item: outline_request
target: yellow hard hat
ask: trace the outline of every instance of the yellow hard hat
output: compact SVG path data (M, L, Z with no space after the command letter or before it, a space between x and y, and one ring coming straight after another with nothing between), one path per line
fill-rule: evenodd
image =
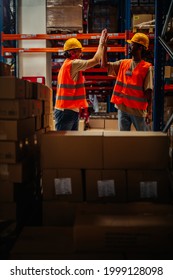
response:
M71 38L67 40L64 45L64 51L66 51L74 49L82 49L82 44L75 38Z
M147 50L148 49L149 43L149 39L147 35L143 33L136 33L132 38L131 40L127 40L128 43L133 43L131 42L137 43L144 46Z

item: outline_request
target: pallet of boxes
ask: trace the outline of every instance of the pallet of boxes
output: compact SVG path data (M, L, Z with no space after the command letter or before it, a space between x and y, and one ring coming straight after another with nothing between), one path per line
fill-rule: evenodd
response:
M138 32L149 33L154 33L155 25L155 18L154 14L133 14L132 19L132 29L134 33Z
M32 225L38 222L40 213L39 212L39 201L40 189L39 185L40 181L40 140L40 135L45 132L49 125L49 121L45 126L45 119L48 119L47 114L49 109L49 119L51 110L47 104L51 104L49 100L52 98L51 91L47 86L40 84L36 85L24 80L13 76L7 75L4 71L0 77L0 155L0 220L2 224L14 223L16 232L19 232L24 225Z
M56 32L63 33L74 33L72 32L78 33L82 33L83 31L83 1L81 0L63 0L59 1L55 0L48 0L46 4L47 4L46 8L47 14L47 32L50 33L58 33Z
M74 132L70 131L66 132L49 131L41 136L41 167L43 196L42 211L42 227L25 228L21 235L19 246L22 253L22 246L27 242L25 253L20 255L28 258L57 259L154 259L167 259L170 255L172 258L173 211L171 182L169 174L169 138L167 134L160 132L146 132L92 131Z

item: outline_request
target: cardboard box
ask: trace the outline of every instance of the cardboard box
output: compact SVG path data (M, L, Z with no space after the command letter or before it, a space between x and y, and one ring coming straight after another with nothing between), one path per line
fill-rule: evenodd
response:
M0 163L16 163L24 158L24 143L22 141L18 142L2 141L0 141Z
M0 89L1 87L0 95L0 99L17 99L15 98L21 99L25 98L25 84L24 80L17 78L13 76L2 76L4 77L0 77Z
M169 78L167 79L173 78L173 67L171 66L165 66L164 69L165 70L164 74L164 78Z
M0 103L0 118L3 119L21 119L28 118L29 116L29 100L1 100Z
M39 116L35 116L35 129L36 131L41 129L42 127L42 115L37 115Z
M78 203L68 202L64 202L53 200L49 201L43 201L42 204L42 222L44 226L67 226L65 227L73 226L75 221L76 213L78 207Z
M6 181L1 181L0 179L0 202L14 202L14 186L12 182Z
M77 213L77 214L82 215L86 214L89 215L95 215L99 214L106 215L144 215L148 216L154 215L158 216L163 215L173 215L173 207L172 203L158 203L146 201L138 202L128 202L113 203L115 202L109 203L88 202L78 204Z
M82 119L80 119L79 122L78 131L84 131L85 129L85 121Z
M41 127L44 128L49 127L49 115L47 114L43 114L42 117L42 123Z
M118 120L116 119L105 119L105 130L118 130Z
M42 100L42 84L37 82L32 82L32 97L33 99Z
M114 202L123 202L127 201L127 195L126 178L126 174L125 170L86 170L85 174L86 180L86 201Z
M127 174L128 196L128 201L137 201L148 200L160 202L171 202L172 198L171 181L169 172L166 170L127 170Z
M89 124L90 128L103 129L105 128L105 120L103 119L96 119L98 118L94 119L90 118L89 120Z
M105 102L98 102L98 107L100 114L101 112L106 113L107 111L107 103Z
M54 28L61 30L71 30L81 32L83 31L83 11L82 6L58 6L54 7L47 7L47 26L48 30L52 30Z
M57 131L53 131L42 135L41 144L41 164L43 169L59 168L64 169L86 169L84 168L93 169L97 168L102 170L103 165L102 140L103 140L102 136L102 132L98 132L86 131L82 132L78 131L63 131L61 132Z
M0 205L0 220L13 220L15 221L17 217L16 208L16 203L14 202L1 202Z
M21 203L28 203L31 198L34 194L34 188L32 183L30 182L26 184L27 183L14 183L7 180L8 181L1 181L0 179L0 201L4 203L15 202L17 203L17 207L18 206L18 202ZM20 212L19 214L21 214ZM24 201L26 202L23 202Z
M11 65L1 62L0 63L0 76L11 76Z
M83 201L83 184L82 171L79 169L73 170L75 169L44 169L42 172L42 179L43 195L43 199L46 200L51 200L70 201Z
M35 165L33 165L33 161L27 158L22 161L15 164L0 163L0 181L11 182L16 183L20 183L24 182L29 181L29 179L33 178L34 171L35 172L36 172L34 168L35 168Z
M32 115L32 117L37 116L41 116L42 113L43 115L43 101L34 99L30 99L32 100L28 100L28 106L29 114L30 118Z
M51 114L52 112L52 102L50 100L46 101L48 100L44 100L43 103L43 113L46 114Z
M26 227L28 226L24 227L17 239L11 251L12 256L13 255L22 254L26 255L35 254L55 254L59 253L64 254L68 253L73 252L73 228L51 226L45 227Z
M53 109L53 104L52 100L53 102L53 97L52 88L50 88L46 85L42 84L41 89L41 94L42 100L46 100L50 102L52 106Z
M34 118L27 118L29 119L17 120L0 120L0 140L21 140L34 134L35 130L35 122Z
M132 21L132 25L133 29L135 27L139 27L138 25L142 24L146 22L152 21L153 19L153 15L151 14L133 14Z
M26 99L30 99L33 98L32 89L32 83L27 80L23 80L25 81L25 95Z
M82 6L83 5L83 1L81 0L58 0L60 1L54 0L47 0L47 4L46 2L47 7L49 7L54 6L52 7L59 6L70 6L68 5L72 6L76 6L78 5Z
M100 215L97 215L77 215L74 227L74 242L75 250L81 252L125 252L129 251L136 252L141 252L156 251L154 252L167 251L172 252L173 240L172 236L173 232L173 221L172 223L173 215L129 215L108 215L104 214Z
M140 132L136 131L122 132L115 131L115 132L108 131L104 131L103 144L104 169L164 169L169 168L169 138L167 134L160 132Z
M164 107L173 107L173 95L167 95L165 96L164 97Z

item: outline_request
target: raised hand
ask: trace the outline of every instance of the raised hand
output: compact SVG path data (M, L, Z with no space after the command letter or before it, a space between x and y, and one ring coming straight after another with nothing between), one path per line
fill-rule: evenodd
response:
M107 29L105 29L107 28L103 29L100 37L99 44L106 45L108 37Z

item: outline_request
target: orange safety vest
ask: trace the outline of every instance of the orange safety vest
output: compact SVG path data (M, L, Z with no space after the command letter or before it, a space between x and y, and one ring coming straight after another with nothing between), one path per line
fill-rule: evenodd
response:
M111 102L118 105L119 104L123 104L128 107L137 109L142 110L146 110L148 105L147 98L145 95L143 87L143 83L149 68L151 65L151 63L145 62L143 59L132 71L130 68L132 59L125 59L121 62L120 66L115 84L113 91L112 97L111 98Z
M63 64L59 72L58 77L58 81L56 97L55 107L58 108L75 109L73 108L83 108L88 107L88 104L86 98L86 94L84 82L84 78L81 71L79 73L78 79L76 83L73 79L72 79L70 74L71 72L72 60L68 59L66 59Z

